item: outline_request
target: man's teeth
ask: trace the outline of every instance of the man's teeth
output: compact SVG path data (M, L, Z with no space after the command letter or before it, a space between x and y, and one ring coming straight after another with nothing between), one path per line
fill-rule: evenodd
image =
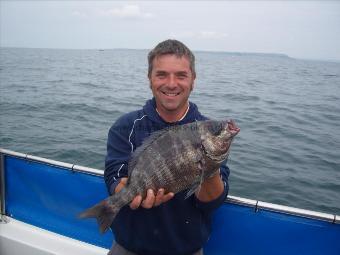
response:
M168 96L173 97L178 95L181 93L168 93L164 92L162 93Z

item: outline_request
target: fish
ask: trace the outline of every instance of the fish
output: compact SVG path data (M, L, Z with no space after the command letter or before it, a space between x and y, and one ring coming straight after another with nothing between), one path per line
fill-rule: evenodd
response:
M99 226L100 232L103 233L107 231L121 208L131 202L138 194L145 198L148 189L157 190L163 188L165 193L170 192L177 193L188 189L185 199L189 197L200 189L201 184L208 178L217 174L222 163L228 158L232 142L235 136L239 133L240 129L233 120L225 121L207 120L205 121L198 121L188 124L171 126L162 130L153 132L132 154L128 164L128 178L127 183L121 190L81 213L79 218L96 218Z

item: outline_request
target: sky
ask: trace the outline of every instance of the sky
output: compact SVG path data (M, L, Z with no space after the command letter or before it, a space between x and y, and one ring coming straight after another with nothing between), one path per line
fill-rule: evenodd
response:
M110 49L114 48L147 49L153 48L157 43L169 38L180 40L193 50L223 51L230 52L277 53L288 55L295 58L331 60L340 61L340 1L215 1L116 1L6 1L0 0L0 47L7 47L90 49Z

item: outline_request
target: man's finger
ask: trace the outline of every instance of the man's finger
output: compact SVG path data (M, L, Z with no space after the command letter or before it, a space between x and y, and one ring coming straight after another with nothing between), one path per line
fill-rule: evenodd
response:
M123 177L120 181L118 185L117 185L115 189L115 193L119 192L126 184L128 179L129 178Z
M142 207L146 208L147 209L151 208L152 207L153 207L155 201L155 197L154 192L152 189L148 189L147 191L147 195L145 199L142 202Z
M162 202L164 203L168 201L174 197L174 193L172 192L168 192L170 193L165 194L162 199L163 201Z
M132 201L130 204L130 208L133 210L137 209L141 204L142 200L142 196L141 195L137 195Z
M158 206L163 202L164 190L165 189L159 189L155 198L154 206Z

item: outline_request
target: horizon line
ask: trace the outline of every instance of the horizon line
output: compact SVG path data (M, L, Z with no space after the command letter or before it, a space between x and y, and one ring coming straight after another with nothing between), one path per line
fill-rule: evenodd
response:
M340 63L340 59L315 58L311 57L310 58L306 57L293 57L285 53L267 52L236 51L216 50L208 50L194 49L191 51L196 52L200 52L205 53L203 52L216 53L236 54L243 55L241 54L248 55L268 55L288 58L300 60L306 60L323 61ZM152 49L142 48L125 48L121 47L113 48L106 48L102 47L94 48L71 48L49 47L37 47L9 46L1 46L0 44L0 49L3 48L24 49L36 49L57 50L93 50L97 51L114 50L128 50L145 51L149 51Z

